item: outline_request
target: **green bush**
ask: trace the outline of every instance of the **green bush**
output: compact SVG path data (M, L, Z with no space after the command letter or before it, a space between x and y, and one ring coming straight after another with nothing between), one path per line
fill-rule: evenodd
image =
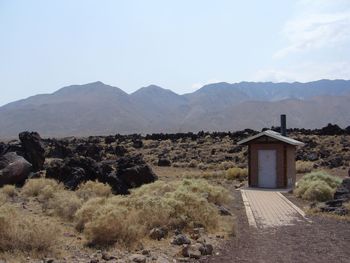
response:
M315 171L317 172L312 172L303 176L301 180L310 181L314 181L319 180L323 181L328 184L331 188L335 188L341 184L341 179L337 177L330 175L327 173L323 171Z
M294 192L297 196L303 199L313 201L325 201L331 199L336 189L340 184L342 180L338 178L321 171L317 171L319 172L314 172L307 174L300 179Z
M326 183L324 181L318 180L319 181L314 181L310 182L309 186L302 196L303 199L313 201L326 201L332 199L333 194L334 192L332 188Z

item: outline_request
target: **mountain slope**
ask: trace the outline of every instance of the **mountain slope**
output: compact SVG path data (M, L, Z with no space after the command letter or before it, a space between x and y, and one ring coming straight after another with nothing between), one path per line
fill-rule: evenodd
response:
M237 130L247 128L260 129L264 127L277 126L280 114L285 112L288 116L288 126L293 127L315 128L323 126L332 121L342 126L350 126L350 81L342 80L321 80L307 83L260 83L244 82L232 84L222 82L208 85L190 94L179 95L169 90L153 85L142 88L129 95L120 89L99 82L65 87L51 94L43 94L30 97L26 99L10 103L0 108L0 137L14 137L23 130L36 130L44 136L94 135L99 134L170 132Z

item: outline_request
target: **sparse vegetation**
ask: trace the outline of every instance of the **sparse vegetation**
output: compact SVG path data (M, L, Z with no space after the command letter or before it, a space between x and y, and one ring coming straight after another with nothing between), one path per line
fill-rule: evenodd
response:
M314 163L310 161L302 161L300 160L296 162L296 172L299 173L308 173L312 171L313 169Z
M224 161L222 162L218 165L219 169L223 170L227 170L227 169L235 167L235 163L227 161Z
M325 201L331 199L337 186L341 183L341 180L338 178L321 171L315 172L307 174L301 179L300 179L294 192L299 197L306 200L315 201Z
M83 228L87 239L90 244L101 245L108 245L112 243L119 242L129 245L133 243L140 238L144 237L149 230L155 227L166 227L172 229L192 228L198 225L201 225L210 230L217 228L219 220L217 210L214 204L223 204L228 202L230 198L228 191L220 187L210 185L206 180L184 180L180 182L167 183L160 181L140 187L139 189L133 190L130 196L116 196L105 199L92 199L85 203L82 207L76 214L77 228L82 230Z
M18 251L25 252L24 260L28 255L33 259L38 258L36 253L42 249L45 255L54 255L52 251L57 249L61 252L69 254L68 260L75 261L70 256L83 251L94 251L82 246L87 244L99 247L110 246L112 252L115 247L124 251L125 245L128 249L137 248L142 244L148 250L148 244L154 244L148 239L152 230L159 229L166 231L165 241L158 243L160 251L175 248L169 244L174 235L175 230L179 230L192 241L196 239L192 236L200 229L200 236L215 246L220 244L221 236L228 237L234 220L230 215L223 216L226 208L234 217L237 211L229 205L230 193L218 184L228 189L239 188L247 178L247 148L235 145L237 138L215 136L211 135L198 138L174 138L170 140L156 139L143 140L143 147L135 148L132 141L134 137L118 138L111 136L111 142L106 144L104 138L92 137L85 145L85 138L64 142L65 147L80 150L78 156L84 156L84 145L92 148L87 156L92 159L96 158L97 173L107 174L110 170L104 168L112 167L117 173L120 166L114 166L120 156L114 152L117 146L123 147L126 159L140 153L158 176L160 180L132 190L130 195L113 195L110 186L96 181L85 181L74 191L66 189L63 185L52 179L40 178L27 180L24 187L5 186L0 189L0 205L15 210L18 218L13 220L13 224L24 225L26 229L38 229L30 226L34 222L43 222L43 227L58 229L63 235L50 232L49 236L54 238L53 243L46 248L41 248L34 240L33 248L24 248L20 243ZM335 189L340 181L321 172L310 173L313 169L326 168L331 174L339 174L341 178L348 172L343 165L350 160L349 139L338 136L324 137L300 134L293 137L308 143L297 150L297 172L306 174L294 192L301 198L314 201L331 199ZM7 245L5 253L0 247L0 259L13 260L16 240L12 248ZM170 161L171 167L158 167L160 157ZM33 239L47 240L44 232L37 231L38 235L31 234ZM73 163L84 169L90 168L90 163ZM71 241L73 250L66 252L65 247ZM50 147L53 154L56 147L54 143ZM349 211L350 203L343 205ZM14 241L7 232L7 239ZM0 238L5 238L5 234L0 233ZM172 256L176 253L172 251L167 254ZM341 162L337 156L341 152ZM87 170L87 174L96 170ZM61 243L57 244L57 235ZM20 217L24 218L25 222L20 221ZM52 160L47 160L47 166ZM8 212L8 218L13 216ZM18 237L24 240L29 238Z
M102 206L106 201L106 198L96 197L97 198L93 198L89 199L80 209L79 208L75 214L75 228L79 231L83 231L84 228L86 223L90 221L93 215L96 211L98 207Z
M76 193L71 191L66 190L62 190L57 192L49 199L47 203L47 208L51 210L52 210L55 215L67 220L72 220L74 217L76 211L80 208L82 204L82 200L77 197Z
M234 168L229 168L226 172L226 178L232 180L236 179L243 180L248 176L248 170L243 168L233 167Z
M87 181L79 186L78 190L76 192L77 195L85 201L91 198L98 197L107 197L111 195L112 193L111 187L109 185L94 181Z
M16 209L8 205L0 206L0 252L15 252L24 253L28 252L33 253L46 253L53 250L53 248L57 241L58 227L40 218L20 212Z
M13 198L14 197L17 195L16 187L13 185L7 185L3 186L0 190L0 193L7 197Z
M56 191L60 190L64 188L63 185L59 184L56 180L52 179L42 178L34 178L36 179L31 179L27 180L21 191L22 194L27 197L39 197L42 193L42 198L45 199L51 195Z

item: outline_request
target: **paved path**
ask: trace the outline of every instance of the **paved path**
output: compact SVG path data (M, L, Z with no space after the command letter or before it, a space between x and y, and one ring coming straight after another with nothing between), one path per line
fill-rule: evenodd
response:
M242 197L245 207L249 225L254 227L261 228L277 227L279 226L292 225L299 221L305 220L305 215L302 210L297 207L279 192L274 190L252 189L245 189L241 191Z

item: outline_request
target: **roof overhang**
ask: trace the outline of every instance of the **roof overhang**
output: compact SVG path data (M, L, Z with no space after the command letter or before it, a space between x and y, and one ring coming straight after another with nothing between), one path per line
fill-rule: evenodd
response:
M293 139L282 135L279 133L271 130L267 130L260 133L242 140L237 143L239 145L246 144L253 140L257 139L263 136L267 136L275 139L282 142L295 146L303 146L304 144L304 143Z

